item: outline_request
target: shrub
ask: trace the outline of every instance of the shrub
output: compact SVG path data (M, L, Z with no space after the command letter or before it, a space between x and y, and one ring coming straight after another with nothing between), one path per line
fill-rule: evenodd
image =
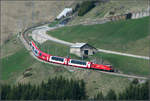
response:
M92 9L93 8L95 7L94 3L96 2L93 1L84 1L80 6L78 13L78 16L82 16Z

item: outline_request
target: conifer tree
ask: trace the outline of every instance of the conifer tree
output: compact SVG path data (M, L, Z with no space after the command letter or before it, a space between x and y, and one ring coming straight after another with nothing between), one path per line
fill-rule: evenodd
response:
M104 100L104 97L102 92L99 92L95 97L94 95L94 100Z
M117 96L114 90L110 89L105 97L106 100L116 100L117 98Z

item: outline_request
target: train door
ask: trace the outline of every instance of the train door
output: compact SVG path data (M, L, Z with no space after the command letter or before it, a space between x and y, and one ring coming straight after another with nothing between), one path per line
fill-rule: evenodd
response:
M47 56L47 61L49 61L49 57L51 56Z
M91 62L87 62L87 67L90 68L91 66Z
M66 66L67 62L67 58L64 59L64 63Z

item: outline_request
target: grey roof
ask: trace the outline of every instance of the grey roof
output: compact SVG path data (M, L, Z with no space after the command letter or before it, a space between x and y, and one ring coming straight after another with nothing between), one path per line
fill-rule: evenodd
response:
M70 47L76 48L80 48L88 43L76 43Z

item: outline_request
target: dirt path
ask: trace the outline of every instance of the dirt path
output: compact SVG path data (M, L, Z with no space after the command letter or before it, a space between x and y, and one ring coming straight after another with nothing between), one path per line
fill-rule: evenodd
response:
M51 27L51 28L47 26L42 26L42 27L35 29L32 33L32 35L33 38L34 40L39 42L40 44L41 42L41 41L37 39L41 38L43 40L44 39L52 41L57 43L62 44L69 46L73 45L73 43L68 42L61 40L58 39L53 37L46 34L47 31L53 30L59 27ZM34 38L33 36L37 36L35 37Z

